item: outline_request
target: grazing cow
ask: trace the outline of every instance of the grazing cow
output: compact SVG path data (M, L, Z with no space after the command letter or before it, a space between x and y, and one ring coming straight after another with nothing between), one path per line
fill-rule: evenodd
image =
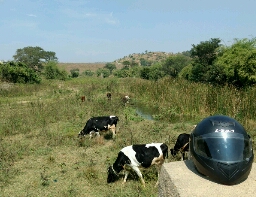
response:
M181 152L182 155L181 160L184 160L185 158L185 152L188 152L189 148L189 144L190 134L183 133L178 136L177 140L173 149L170 149L172 155L174 156L179 152Z
M116 160L113 165L108 168L108 174L107 183L115 182L118 178L118 173L123 170L124 170L125 174L123 182L124 183L126 182L129 172L131 169L135 171L139 177L143 185L144 186L145 186L145 182L142 175L140 169L139 171L139 167L147 168L153 165L156 165L158 170L158 177L160 172L161 167L164 162L165 157L168 157L168 147L166 144L162 143L153 143L149 144L140 144L132 145L125 147L121 149ZM156 184L157 186L158 182L158 180Z
M107 95L108 100L111 100L111 96L112 96L110 92L108 92Z
M85 96L81 96L81 101L84 102L85 100Z
M113 138L115 137L116 133L115 129L118 121L119 121L119 118L116 116L103 116L99 117L93 117L89 119L86 123L85 127L80 131L78 136L83 136L89 134L91 139L93 133L98 135L99 137L100 135L99 131L106 131L111 130L113 134Z

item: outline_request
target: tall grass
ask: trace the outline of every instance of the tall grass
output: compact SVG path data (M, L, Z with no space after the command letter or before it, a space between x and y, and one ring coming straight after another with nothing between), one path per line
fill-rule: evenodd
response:
M107 167L114 162L120 149L125 146L136 143L166 142L170 147L174 145L178 133L189 132L192 126L207 116L215 114L224 114L235 118L243 124L254 140L256 136L255 125L255 88L250 88L246 90L239 90L229 87L215 87L202 84L191 83L179 79L165 78L158 81L150 81L132 78L125 79L85 77L63 82L57 81L45 81L40 85L23 85L13 84L5 88L0 88L0 196L119 196L157 196L157 190L154 186L156 179L156 172L154 168L143 172L146 182L146 189L142 188L135 173L130 176L125 186L121 185L121 180L112 184L106 184ZM77 138L77 134L84 126L87 120L92 116L99 116L101 115L117 115L120 120L118 124L116 140L112 140L108 134L90 140L86 137L82 139ZM155 120L146 120L136 114L136 107L149 108ZM123 94L128 94L131 98L129 105L124 105L119 97ZM112 92L112 99L110 102L106 97L106 92ZM83 94L86 98L85 102L81 102L80 98ZM168 163L177 159L170 157L167 161Z

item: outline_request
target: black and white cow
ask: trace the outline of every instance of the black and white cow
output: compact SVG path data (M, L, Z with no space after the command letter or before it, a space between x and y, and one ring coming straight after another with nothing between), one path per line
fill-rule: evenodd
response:
M89 119L86 123L85 127L79 132L78 136L83 136L89 134L90 134L90 139L92 136L92 134L98 134L96 135L100 136L100 131L106 131L111 130L113 134L113 138L115 137L116 133L116 126L119 119L117 116L102 116L98 117L93 117Z
M168 147L166 144L162 143L152 143L150 144L140 144L132 145L125 147L121 149L116 160L113 165L108 168L108 174L107 183L110 183L115 181L118 179L119 175L118 175L120 171L124 170L125 174L123 182L124 184L126 181L130 170L134 170L137 174L142 182L143 186L145 186L145 182L142 175L140 169L139 171L139 167L147 168L155 164L158 170L158 177L160 172L161 167L164 162L165 158L168 157ZM156 184L157 186L158 182L158 180Z
M171 155L175 156L179 151L182 155L181 160L184 160L185 158L185 152L188 152L189 150L189 144L190 134L183 133L179 135L176 141L175 145L173 149L170 149Z

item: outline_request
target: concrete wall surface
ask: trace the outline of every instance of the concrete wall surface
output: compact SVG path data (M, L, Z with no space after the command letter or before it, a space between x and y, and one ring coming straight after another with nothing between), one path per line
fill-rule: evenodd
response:
M230 186L226 185L219 184L198 173L194 166L192 160L184 160L186 161L181 161L166 163L163 166L160 173L159 182L159 197L256 197L256 163L253 163L252 169L247 179L239 184Z

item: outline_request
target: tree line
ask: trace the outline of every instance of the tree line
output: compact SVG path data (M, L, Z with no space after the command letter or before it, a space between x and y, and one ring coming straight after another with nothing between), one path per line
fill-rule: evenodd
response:
M61 70L57 65L58 61L55 52L45 51L40 47L26 47L22 49L18 49L13 57L13 61L3 63L0 67L0 72L1 80L17 83L40 83L43 76L47 79L56 79L65 80L69 78L79 77L80 75L91 76L95 75L99 77L108 77L112 75L120 78L131 77L137 77L149 80L157 80L164 77L169 76L174 78L179 77L189 81L219 85L224 85L228 84L237 87L244 87L256 84L256 39L235 39L232 45L228 46L221 44L221 39L217 38L212 38L207 41L203 41L198 44L193 44L190 50L175 54L170 55L164 60L154 62L141 58L139 63L134 61L128 61L126 60L122 62L123 67L117 70L115 63L106 63L104 67L97 70L95 73L89 70L87 70L80 74L78 69L72 69L69 75L65 70Z
M218 38L212 38L207 41L203 41L196 45L193 44L191 50L171 55L164 60L156 63L148 64L148 66L135 66L126 62L124 66L121 70L112 70L113 74L118 77L138 77L150 80L158 80L158 79L166 76L179 77L190 81L218 85L231 85L239 88L254 85L256 82L256 38L248 39L234 39L233 45L229 46L221 44L221 40ZM107 69L111 65L106 65Z

